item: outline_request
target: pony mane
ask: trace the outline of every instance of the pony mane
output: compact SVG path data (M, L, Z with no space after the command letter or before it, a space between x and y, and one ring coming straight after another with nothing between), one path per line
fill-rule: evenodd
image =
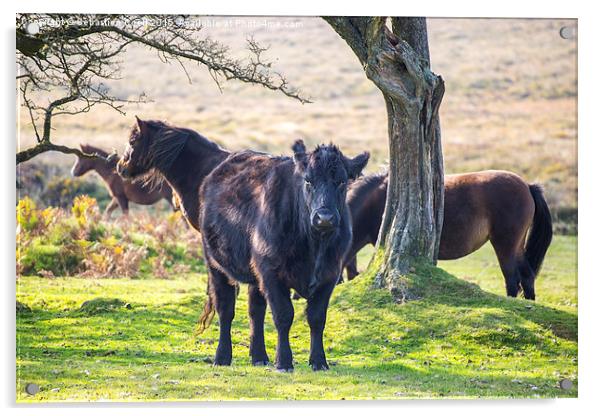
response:
M198 147L208 149L221 149L218 145L204 137L195 131L187 128L180 128L158 120L149 120L145 121L155 132L146 151L147 162L152 168L147 175L141 178L145 185L155 187L161 185L164 180L164 175L160 172L165 172L171 168L185 146L190 141L195 143ZM141 134L137 125L135 125L130 134L130 138L137 137Z
M381 172L360 177L351 184L348 189L347 201L350 208L354 208L365 200L366 195L374 189L384 183L388 178L388 172Z
M336 168L337 164L342 162L343 155L337 146L332 143L328 145L318 145L308 156L312 163L316 166L324 169L330 171Z
M102 149L92 145L86 143L84 144L80 144L80 147L83 152L89 154L93 154L95 153L104 158L108 157L109 153L106 151Z

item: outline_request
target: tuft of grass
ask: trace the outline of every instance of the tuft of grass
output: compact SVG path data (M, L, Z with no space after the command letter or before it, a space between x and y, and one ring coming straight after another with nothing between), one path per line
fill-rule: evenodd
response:
M422 288L420 299L396 305L387 291L373 289L371 269L351 282L337 287L332 299L325 332L325 349L332 370L314 374L307 364L309 352L309 331L304 314L305 300L294 301L295 319L290 333L296 372L282 375L270 367L252 367L248 354L249 338L246 289L239 292L233 329L233 366L216 368L210 364L219 338L217 321L198 338L193 335L195 323L205 301L206 275L183 274L170 279L101 279L21 277L17 283L17 300L30 306L33 313L17 315L17 398L19 402L57 401L236 400L379 399L461 397L465 398L552 397L577 397L577 305L562 302L574 298L576 238L560 237L554 241L537 284L538 302L503 297L500 271L491 269L495 259L488 249L453 263L442 262L442 268L417 269L408 279L409 284ZM75 313L83 302L98 298L117 298L136 307L120 307L107 313L87 315ZM266 318L266 347L273 360L277 336L269 312ZM41 392L31 397L24 392L26 383L38 383ZM574 382L572 390L562 390L558 383L565 378ZM363 252L360 264L368 259ZM456 271L450 274L452 263Z
M91 300L85 301L77 311L77 313L83 315L87 316L91 316L101 314L117 311L122 308L131 309L131 305L122 300L115 298L96 298Z

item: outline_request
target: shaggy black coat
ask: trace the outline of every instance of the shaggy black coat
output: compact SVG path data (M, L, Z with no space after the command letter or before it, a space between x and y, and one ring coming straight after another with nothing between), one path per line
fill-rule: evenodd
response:
M249 284L249 311L251 327L250 354L254 365L266 364L269 360L265 349L263 333L266 303L270 305L278 335L276 366L281 371L293 370L292 354L288 339L294 311L290 296L291 288L307 300L307 318L311 331L310 364L314 370L328 369L323 346L323 334L329 298L340 275L345 254L350 246L352 235L350 217L345 200L348 181L356 178L365 166L369 156L365 153L349 160L334 146L320 146L308 155L302 142L298 141L293 148L296 157L275 157L257 152L247 151L232 154L209 174L202 185L200 222L204 251L209 273L209 289L210 299L201 320L201 325L206 325L213 308L218 312L220 327L220 337L215 359L216 365L230 365L232 355L230 330L233 317L237 283Z

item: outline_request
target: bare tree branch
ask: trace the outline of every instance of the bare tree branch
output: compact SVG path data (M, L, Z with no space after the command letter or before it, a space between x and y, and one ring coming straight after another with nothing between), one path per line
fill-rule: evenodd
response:
M272 62L264 58L267 48L260 45L251 38L247 41L249 54L247 59L240 60L231 58L227 47L203 35L200 26L189 25L185 17L164 16L100 15L20 14L17 18L17 60L18 70L17 81L22 99L22 105L27 109L39 149L20 152L17 156L17 164L48 150L62 151L69 148L51 144L52 120L56 116L86 113L99 104L106 105L123 114L123 104L148 102L143 92L137 101L112 95L106 81L120 79L120 62L116 60L130 44L141 44L155 51L162 62L169 63L175 60L184 71L190 83L191 77L185 65L185 61L196 63L205 67L220 89L222 80L234 80L257 85L281 93L302 103L311 102L290 85L283 75L272 69ZM38 24L39 33L29 33L26 26L34 21ZM72 149L67 153L82 153Z
M99 158L103 157L96 154L92 154L84 153L79 149L61 145L54 144L50 142L41 142L35 146L25 150L17 153L16 162L17 160L17 165L28 160L29 160L38 155L50 151L55 151L67 154L74 154L82 158Z

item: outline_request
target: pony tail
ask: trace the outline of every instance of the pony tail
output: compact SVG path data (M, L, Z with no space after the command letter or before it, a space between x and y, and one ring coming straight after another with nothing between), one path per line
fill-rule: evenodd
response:
M214 316L215 316L215 309L210 294L205 304L204 309L202 313L199 317L197 322L197 326L195 332L196 335L200 335L202 333L210 326Z
M208 275L207 288L206 292L207 294L207 300L204 306L203 312L201 314L198 319L196 328L195 335L199 335L205 331L210 325L215 315L215 308L213 303L211 287L211 280Z
M534 184L530 184L529 189L535 204L535 212L532 225L526 245L526 258L535 276L537 275L552 239L553 231L551 214L543 195L543 190L540 185Z

